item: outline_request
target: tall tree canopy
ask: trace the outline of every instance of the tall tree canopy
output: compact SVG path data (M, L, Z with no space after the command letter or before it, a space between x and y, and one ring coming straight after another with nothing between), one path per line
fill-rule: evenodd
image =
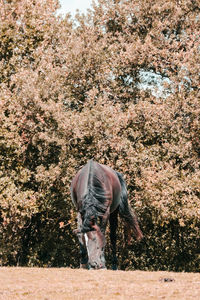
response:
M199 185L200 173L199 166L200 148L199 111L199 60L200 8L197 0L178 1L170 0L143 1L121 0L99 0L93 3L92 8L86 15L77 14L74 20L68 14L64 19L57 14L59 3L54 0L0 0L0 179L1 183L0 202L0 249L2 264L69 266L76 267L78 263L77 240L73 233L75 224L69 189L71 179L79 167L91 158L106 164L123 173L127 181L130 201L138 213L146 239L139 245L134 242L128 250L123 244L118 245L122 269L142 268L196 271L199 267L199 231L200 219L199 198L200 194ZM110 254L107 248L108 258Z

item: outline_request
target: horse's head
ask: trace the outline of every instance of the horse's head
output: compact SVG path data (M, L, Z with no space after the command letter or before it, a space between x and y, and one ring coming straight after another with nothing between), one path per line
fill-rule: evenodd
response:
M93 225L93 231L86 232L84 235L85 241L86 246L88 254L88 260L89 268L92 269L101 269L105 268L105 258L104 253L105 241L105 237L103 233L101 231L98 225Z
M104 235L105 227L105 221L103 221L107 216L106 211L107 213L105 202L106 200L101 203L98 199L99 195L101 195L101 201L104 195L105 194L100 194L99 189L97 194L92 188L85 196L83 202L80 212L82 223L80 227L82 233L84 237L84 243L87 249L88 259L88 264L89 268L94 269L100 269L105 268L105 258L104 254L105 242L105 233Z

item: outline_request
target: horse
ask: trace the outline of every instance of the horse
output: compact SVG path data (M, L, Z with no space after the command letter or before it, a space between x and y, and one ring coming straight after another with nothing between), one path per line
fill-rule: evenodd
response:
M77 221L78 227L75 231L78 237L80 248L81 259L80 262L80 267L88 269L102 269L106 268L104 251L105 245L105 231L109 220L110 226L110 235L112 255L112 269L117 270L116 241L116 231L118 224L118 213L124 221L127 231L128 243L130 243L132 229L137 240L141 240L143 238L143 234L139 226L137 218L134 212L128 203L127 194L127 189L125 181L122 175L108 166L98 163L91 159L78 172L73 179L71 185L71 195L72 201L76 208L77 212Z

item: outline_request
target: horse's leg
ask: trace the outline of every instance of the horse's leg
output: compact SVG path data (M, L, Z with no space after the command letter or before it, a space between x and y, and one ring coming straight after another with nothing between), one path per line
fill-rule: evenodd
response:
M116 231L118 224L118 209L115 210L115 211L110 214L110 219L109 217L110 225L110 238L111 242L112 256L112 268L113 270L117 270L117 264L118 262L116 254Z
M80 260L80 268L88 269L88 255L87 251L85 238L83 233L81 233L82 219L80 213L78 213L77 216L77 220L78 226L77 235L79 240L80 250L81 259Z

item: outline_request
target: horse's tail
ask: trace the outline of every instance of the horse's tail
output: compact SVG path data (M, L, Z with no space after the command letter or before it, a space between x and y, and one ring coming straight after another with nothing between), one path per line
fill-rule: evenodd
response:
M118 172L116 172L121 185L121 195L119 207L119 212L120 216L124 221L126 225L128 232L128 240L130 243L131 234L131 230L133 230L137 240L141 240L143 237L143 235L138 223L137 217L134 212L130 206L128 202L128 197L126 184L124 180L122 175Z

